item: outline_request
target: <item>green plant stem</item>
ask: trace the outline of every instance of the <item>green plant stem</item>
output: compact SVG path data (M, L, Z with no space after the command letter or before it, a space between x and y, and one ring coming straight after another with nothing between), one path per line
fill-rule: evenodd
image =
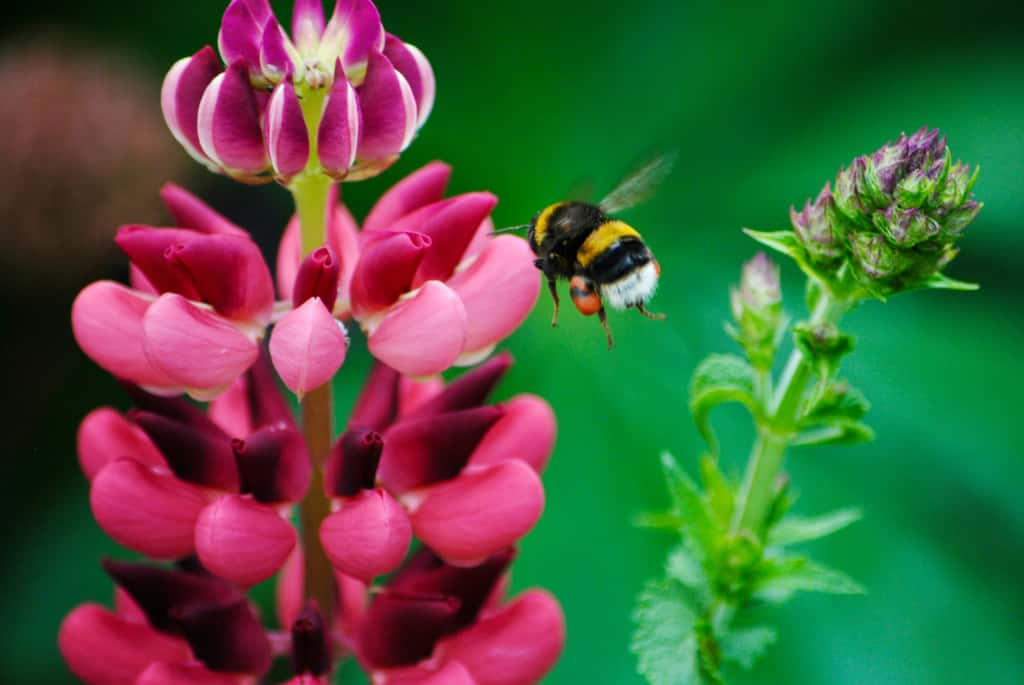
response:
M807 386L814 373L800 349L796 348L792 352L772 396L766 405L764 418L758 422L757 434L738 499L732 526L734 532L747 531L759 537L774 494L775 481L783 462L786 450L794 439ZM823 289L812 313L811 324L837 322L847 308L846 303Z
M332 617L336 604L336 591L333 570L319 539L320 524L330 512L330 503L323 488L323 472L334 436L332 423L333 413L331 382L306 394L301 401L302 429L312 466L311 483L300 505L301 540L304 557L304 595L309 600L315 601L327 625L333 625ZM321 172L317 152L316 134L323 107L325 94L321 89L304 93L301 102L304 115L310 135L310 158L306 169L292 180L289 186L294 198L301 231L301 252L304 257L325 243L329 209L328 205L332 180Z

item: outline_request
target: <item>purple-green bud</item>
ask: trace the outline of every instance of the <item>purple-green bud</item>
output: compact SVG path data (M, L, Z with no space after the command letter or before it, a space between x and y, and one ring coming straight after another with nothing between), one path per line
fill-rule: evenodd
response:
M729 330L745 349L753 365L759 368L770 368L781 330L785 327L782 303L779 269L762 251L743 265L739 287L732 288L730 292L731 308L737 324Z
M835 202L829 184L827 183L812 204L809 199L800 213L791 206L790 213L791 221L798 239L806 251L811 262L819 266L827 266L835 264L843 255L843 246L835 215Z

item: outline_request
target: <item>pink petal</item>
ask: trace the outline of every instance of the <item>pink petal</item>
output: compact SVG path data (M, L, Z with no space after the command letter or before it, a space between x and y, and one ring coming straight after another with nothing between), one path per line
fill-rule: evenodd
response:
M276 87L266 109L264 135L269 159L276 175L286 183L305 168L309 159L309 134L300 104L293 85L290 81L284 81Z
M266 17L260 18L255 15L247 0L232 0L225 11L218 36L218 47L224 62L230 64L242 59L254 68L259 65L259 45L263 27Z
M556 599L545 591L535 589L524 592L510 604L482 618L473 626L441 642L436 653L444 662L455 661L465 665L479 685L519 685L538 682L554 666L561 654L565 640L565 623L563 613Z
M250 84L248 70L244 62L235 62L222 74L213 79L207 88L200 103L198 114L198 135L203 152L229 173L245 176L255 176L267 169L268 163L265 152L258 102Z
M357 90L363 125L360 135L357 156L361 162L387 161L395 159L411 142L416 131L417 119L416 102L409 84L385 56L379 53L371 53L367 66L366 79Z
M319 387L330 380L341 366L346 356L348 341L343 327L330 313L319 298L311 298L304 304L291 312L274 327L269 344L270 354L275 368L286 386L300 397L309 391Z
M236 439L232 443L240 474L243 492L250 493L257 501L268 503L297 502L302 498L308 488L311 476L311 466L305 442L301 434L289 423L279 422L261 427L244 439Z
M325 20L323 11L322 0L296 0L293 11L292 28L292 35L299 50L305 56L311 56L319 46L321 37L325 26Z
M275 594L275 608L279 626L292 626L302 609L305 600L303 596L303 558L301 546L297 546L286 562L278 578ZM366 611L367 588L364 583L354 578L335 572L335 580L339 589L339 610L336 617L336 624L347 638L361 622Z
M535 254L524 239L506 235L495 238L467 269L456 274L449 280L449 285L460 296L466 309L468 323L465 356L489 349L513 332L526 318L535 304L540 291L541 280L534 265Z
M381 682L385 685L477 685L469 672L460 662L450 661L438 667L418 666L381 672Z
M443 162L436 161L428 164L405 177L385 192L370 211L364 223L364 231L392 230L396 221L407 215L442 199L451 176L451 167Z
M362 77L368 56L383 49L385 37L378 10L371 0L337 0L332 16L324 30L321 38L320 57L322 63L332 64L340 57L349 78L357 85L362 82Z
M193 532L196 520L207 502L200 488L176 479L169 471L151 468L127 459L121 459L107 465L94 478L90 493L90 502L95 519L102 529L116 541L133 550L157 559L176 559L191 554L194 549Z
M398 409L398 392L400 375L397 371L378 361L374 363L352 410L349 421L350 429L368 429L372 431L383 432L396 417Z
M176 226L210 234L236 235L241 237L250 238L249 233L243 229L225 218L197 197L183 188L172 183L167 183L161 188L160 195L162 200L174 219Z
M296 530L271 507L242 496L229 495L208 506L200 515L195 528L195 546L203 566L216 575L243 586L250 586L269 578L280 569L296 544Z
M208 415L226 434L232 437L248 436L259 428L272 424L283 423L294 427L294 417L289 406L280 390L266 350L261 348L260 356L246 374L240 377L221 395L209 405Z
M77 435L77 451L80 464L87 478L91 481L100 470L109 463L119 458L128 458L147 466L167 467L166 462L157 448L141 429L112 408L102 407L91 411L81 422Z
M154 662L145 669L139 676L133 685L244 685L246 680L244 675L235 674L217 673L206 668L197 662L183 663Z
M181 389L180 385L165 372L152 364L145 353L143 343L143 317L152 302L151 298L145 297L119 284L109 281L99 281L85 288L76 298L72 307L72 327L76 341L85 354L105 370L119 377L140 385L156 389Z
M473 565L490 555L513 544L530 530L539 518L544 504L543 488L536 473L524 462L514 460L476 469L468 469L455 479L429 488L422 501L410 514L415 534L447 562L454 565Z
M178 294L165 294L150 307L143 320L145 335L145 351L148 358L158 369L179 384L193 391L211 391L216 393L225 388L254 363L258 355L258 346L253 340L223 318L194 306Z
M340 264L331 246L324 246L315 250L307 256L300 266L295 279L292 296L293 307L299 307L310 298L317 297L321 300L328 311L332 311L337 298L340 273Z
M371 353L378 359L400 372L412 376L425 376L438 373L450 367L463 351L465 342L466 318L465 310L458 296L440 281L429 281L410 299L397 303L370 334L368 344Z
M357 150L362 130L362 117L355 89L344 76L339 60L335 70L335 79L327 99L318 130L318 155L322 167L327 174L339 179L344 178L355 163Z
M360 319L395 303L401 295L409 290L415 274L431 245L431 238L415 233L382 233L380 236L363 246L359 262L352 277L350 292L353 316Z
M442 391L423 403L411 414L418 417L457 411L479 407L484 404L511 367L514 359L507 351L494 356L486 362L464 373L443 388Z
M379 488L372 490L363 490L354 496L342 499L340 508L325 519L320 528L320 540L328 557L337 570L368 583L375 577L395 570L403 560L411 541L411 527L405 511L392 496Z
M239 487L239 474L231 444L227 436L219 431L196 426L155 412L133 410L130 415L132 420L143 429L162 454L177 478L198 485L218 490L238 492Z
M502 417L503 411L497 407L480 407L466 410L399 420L383 434L384 447L378 477L392 492L400 493L453 478L459 474L483 436Z
M439 211L428 216L418 230L432 239L432 247L421 264L413 283L414 287L428 280L447 280L464 257L467 248L481 223L485 220L497 203L497 198L491 193L476 192L460 195L445 203Z
M202 151L197 128L199 107L203 94L210 83L222 70L213 50L208 45L191 57L181 59L172 66L163 82L161 96L161 105L167 125L175 138L193 158L205 165L210 166L210 161Z
M394 66L406 79L409 84L417 106L417 128L421 127L426 120L432 110L435 98L436 85L433 71L429 62L420 50L414 46L405 43L395 36L388 34L385 41L384 55L391 61Z
M407 416L443 391L445 386L442 378L435 376L424 380L418 380L402 377L399 388L399 408L398 413L401 418Z
M188 661L192 654L184 641L159 633L146 625L127 620L96 604L83 604L72 611L62 622L58 636L58 647L73 674L89 685L134 685L136 677L153 661Z
M265 20L259 46L259 65L263 76L271 83L279 83L291 77L297 70L304 68L301 59L290 42L276 18L271 15Z
M539 473L544 470L554 445L556 430L556 419L550 405L540 397L533 395L517 395L503 404L504 414L491 428L476 447L469 461L470 466L492 465L510 459L521 459Z

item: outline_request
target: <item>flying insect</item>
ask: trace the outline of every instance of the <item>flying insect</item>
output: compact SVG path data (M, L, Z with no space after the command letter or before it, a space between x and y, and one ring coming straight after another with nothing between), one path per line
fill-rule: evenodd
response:
M597 204L575 200L558 202L541 210L528 225L513 227L504 231L528 228L527 239L537 258L534 263L547 279L548 288L554 303L552 326L557 326L559 311L558 279L568 279L570 296L577 309L585 316L597 315L606 333L610 350L614 344L605 309L605 304L616 310L636 309L648 318L658 320L666 317L646 310L646 304L655 293L660 275L660 266L636 229L612 215L630 208L649 198L671 169L676 155L668 154L657 157L638 168Z

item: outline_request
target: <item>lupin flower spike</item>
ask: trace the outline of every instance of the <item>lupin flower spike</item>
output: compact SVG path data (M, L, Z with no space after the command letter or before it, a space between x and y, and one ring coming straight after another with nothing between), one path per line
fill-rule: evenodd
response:
M391 165L409 144L432 110L435 93L434 75L429 63L418 49L385 32L375 5L369 0L338 0L327 22L320 0L300 0L295 3L291 37L283 30L266 0L231 0L224 14L217 42L224 69L210 46L177 62L165 76L161 101L168 126L189 154L209 168L245 182L262 182L276 179L286 184L307 169L340 180L359 180L375 175Z

